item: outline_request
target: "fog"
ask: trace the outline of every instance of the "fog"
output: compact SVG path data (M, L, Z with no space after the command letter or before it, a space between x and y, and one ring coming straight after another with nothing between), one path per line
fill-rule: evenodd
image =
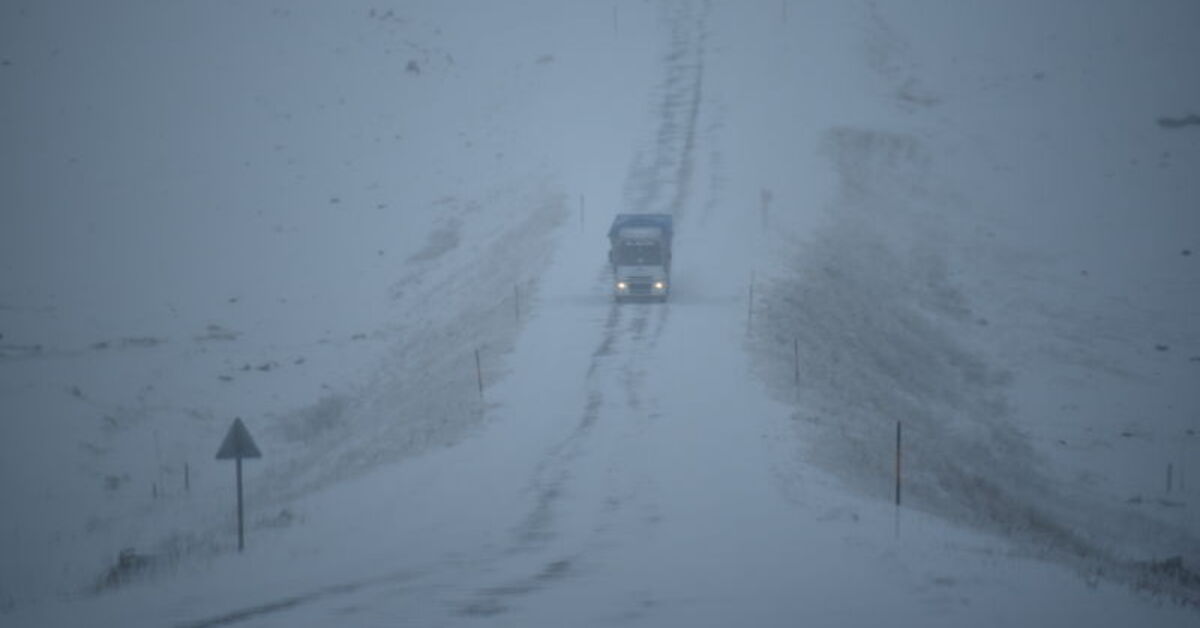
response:
M0 501L0 626L793 625L1194 625L1200 599L1200 178L1200 83L1194 79L1200 9L1192 2L997 3L756 1L147 3L7 0L0 9ZM671 213L675 224L667 302L616 302L607 233L616 213ZM214 457L235 417L243 420L263 456L243 461L245 550L238 551L234 464Z

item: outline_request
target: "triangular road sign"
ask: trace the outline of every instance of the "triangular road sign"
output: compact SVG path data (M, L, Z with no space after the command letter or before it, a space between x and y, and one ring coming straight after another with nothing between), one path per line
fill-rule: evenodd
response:
M236 417L216 455L216 459L260 458L261 454L241 419Z

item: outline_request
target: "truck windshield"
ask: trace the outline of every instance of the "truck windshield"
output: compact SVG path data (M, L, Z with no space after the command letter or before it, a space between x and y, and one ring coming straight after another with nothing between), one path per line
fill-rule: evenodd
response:
M619 265L659 265L663 263L660 243L655 241L622 241L616 248L614 252L614 262Z

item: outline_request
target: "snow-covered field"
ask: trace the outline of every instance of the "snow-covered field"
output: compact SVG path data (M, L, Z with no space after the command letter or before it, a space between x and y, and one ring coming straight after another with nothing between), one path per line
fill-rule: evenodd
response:
M156 3L7 2L0 10L0 452L0 626L881 625L1195 625L1200 604L1200 119L1195 2L692 2ZM672 300L664 305L611 303L605 265L607 221L627 211L671 211L678 222ZM232 464L213 457L234 416L243 418L264 456L246 463L247 548L237 553ZM896 422L903 423L903 508L894 507Z

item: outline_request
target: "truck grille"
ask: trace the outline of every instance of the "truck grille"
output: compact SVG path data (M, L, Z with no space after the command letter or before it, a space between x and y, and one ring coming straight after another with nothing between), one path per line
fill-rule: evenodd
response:
M652 294L654 282L651 277L631 277L627 279L628 293L637 295L640 294L645 295Z

